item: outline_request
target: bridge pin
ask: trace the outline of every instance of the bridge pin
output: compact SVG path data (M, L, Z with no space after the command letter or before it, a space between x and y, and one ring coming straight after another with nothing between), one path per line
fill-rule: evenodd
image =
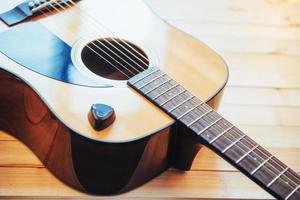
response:
M31 1L31 2L28 3L29 8L32 9L35 7L35 3Z
M35 6L39 6L41 4L40 0L34 0L34 2Z

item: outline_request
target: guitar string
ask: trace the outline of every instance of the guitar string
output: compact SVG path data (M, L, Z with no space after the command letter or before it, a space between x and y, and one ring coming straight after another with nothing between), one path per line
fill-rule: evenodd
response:
M285 169L287 167L286 164L283 163L275 157L277 159L272 161L274 162L274 163L283 169ZM288 173L294 177L297 181L300 181L300 178L290 171L288 170L284 175ZM267 157L269 156L267 151L265 149L264 151L259 148L256 149L265 156ZM251 143L250 142L258 144L254 141L249 137L248 137L244 139L246 140L244 141L247 141L251 146ZM239 134L237 135L241 134L238 132L240 131L238 128L237 130L233 129L234 133ZM292 180L296 185L299 185L299 183L297 183ZM223 119L227 121L226 119L222 117ZM289 177L287 178L291 180ZM242 133L243 135L244 133L242 132L241 130ZM291 168L288 169L292 170ZM260 145L259 145L260 147L262 146ZM217 112L216 113L219 115ZM230 121L229 123L231 124ZM262 156L261 158L263 159ZM213 120L215 120L214 118ZM222 128L224 128L223 126ZM237 139L236 137L235 139ZM249 150L251 150L250 148ZM250 139L247 139L248 138Z
M280 167L283 168L282 165L283 164L278 163L275 159L275 162L274 160L272 161ZM259 151L265 155L268 155L266 153L262 151L258 148L258 152ZM271 165L272 167L276 169L277 172L278 170L278 169ZM247 141L247 137L246 140L248 143L249 144L251 145L250 142ZM257 156L261 158L262 159L264 158L261 157L257 154ZM229 133L230 135L236 139L234 136ZM291 181L295 183L295 182L291 180ZM229 140L229 141L233 142L230 140ZM243 148L242 151L244 151ZM256 154L257 153L253 152L254 153ZM250 148L249 150L251 150ZM289 172L288 170L287 172ZM228 139L228 138L227 137L227 139ZM243 145L244 145L244 144L243 143ZM245 147L246 147L246 146L245 145ZM248 146L247 145L247 147L248 147ZM267 167L267 169L268 169L268 168ZM272 171L271 170L271 172L272 172ZM279 172L280 172L280 171L279 170ZM274 173L273 172L273 174L274 174ZM275 173L275 175L276 175L276 174ZM293 174L292 173L292 175L293 175ZM297 177L296 176L296 178L297 178ZM296 185L297 185L297 184L296 183Z
M134 57L144 65L145 65L145 68L138 63L127 55L121 50L113 44L106 40L108 39L104 38L101 39L105 40L111 46L123 55L133 62L140 68L142 69L142 71L146 69L148 66L148 64L138 57L131 51L130 51L126 48L120 44L120 42L113 37L108 37L117 44ZM128 47L141 55L144 55L142 54L141 54L135 49L131 46L127 44L129 43L127 42L122 39L118 38L121 41L125 44L125 42L128 46ZM66 2L62 2L70 8L75 8L81 11L77 5L74 2L73 7ZM97 31L99 30L95 28L97 27L96 26L103 28L94 22L94 26L90 24L86 23L86 25L91 25L89 26ZM64 7L56 2L54 3L63 9L66 10ZM129 65L129 63L119 56L120 60L121 59ZM97 42L101 44L100 40L98 39L96 39ZM102 33L108 34L102 30ZM115 53L105 46L107 48L112 52L115 54ZM93 22L91 21L86 21L89 22ZM149 61L148 59L145 60ZM84 17L83 15L82 17ZM93 19L92 17L91 19ZM139 70L138 72L140 72Z
M279 167L283 167L280 165L283 165L275 161L272 162L276 163ZM258 148L259 151L265 155L268 156L266 153L262 151ZM297 185L297 183L296 183L290 179L289 178L288 176L287 178ZM234 136L229 133L232 137L236 139ZM227 138L230 142L234 142L233 141ZM257 154L258 156L259 157L264 160L264 159ZM249 144L251 145L250 142L249 142L246 140L248 143ZM242 148L240 149L243 151L244 151ZM298 177L294 177L297 178L298 180ZM247 147L249 146L244 146ZM273 167L272 164L271 166ZM295 174L290 174L293 175ZM235 133L237 133L236 131ZM250 148L249 150L251 150ZM254 151L253 153L255 153ZM287 172L289 172L288 170Z
M113 31L112 31L108 28L104 24L97 20L84 10L81 9L73 0L69 0L69 2L71 2L73 6L79 10L80 12L85 13L86 13L86 16L90 18L94 23L94 25L99 26L97 27L101 27L101 26L107 30L105 31L107 31L115 37L121 41L128 47L132 49L136 53L144 59L148 61L149 61L147 57L146 57L138 51L128 44L129 43L123 40L113 33ZM72 8L72 6L71 6L65 1L66 2L63 2L66 6L67 4L69 8ZM147 66L146 67L148 66L147 63L143 63ZM126 47L125 49L122 45L122 49L123 47L126 51ZM113 37L112 39L114 39ZM116 40L115 42L117 42Z
M68 1L71 2L72 2L73 7L79 10L80 12L85 13L86 13L86 17L88 17L93 20L94 25L97 25L95 26L91 26L96 30L96 26L103 28L107 29L106 30L105 32L108 32L117 38L118 39L117 41L114 37L110 37L110 38L126 51L129 53L138 60L145 65L146 68L144 68L139 65L139 67L143 70L145 70L148 66L148 64L138 57L133 53L123 46L122 44L126 44L125 45L132 50L141 57L148 62L150 60L130 45L126 41L122 39L117 36L105 26L102 24L100 24L100 22L91 16L83 10L78 7L76 3L70 0ZM55 6L53 6L54 4L60 7L64 10L66 10L64 7L57 2L52 3L50 6L55 9ZM70 8L72 8L72 6L67 3L69 2L65 1L64 2L60 2L68 6ZM122 51L115 47L116 51L117 50L124 55L127 56L127 55L122 52ZM122 41L122 43L121 45L120 42L118 40ZM111 44L109 45L113 46L115 45ZM130 57L127 57L133 61ZM103 34L104 33L103 29L102 30ZM88 21L88 22L92 22L93 21ZM60 12L59 10L58 12Z
M259 158L264 161L267 159L262 158L259 154L254 151L252 151L250 150L254 147L253 144L251 144L251 142L255 144L257 142L253 141L249 142L251 141L249 139L253 140L252 139L248 137L244 138L243 138L250 146L252 145L253 147L250 147L244 143L243 143L240 141L235 144L236 147L245 153L246 153L250 151L252 152L247 156L249 156L254 159L253 160L259 164L260 164L264 163L259 161L256 159ZM230 131L229 131L225 133L222 137L224 137L232 144L242 137L238 132L233 129L234 133L233 135ZM267 164L280 173L281 171L270 163L266 163L265 165L261 166L261 168L264 167L275 176L279 174L276 171L276 173L267 166ZM295 185L295 187L289 184L286 184L292 189L296 189L299 184L295 182L287 176L284 174L283 174L277 179L283 179L283 176L287 178L289 181ZM275 160L270 159L283 170L284 170L284 168L281 163L279 163ZM258 148L255 149L257 150L264 154L265 156L270 157L270 156L265 153ZM211 118L208 114L208 117L212 120L218 120L218 119L211 116ZM216 125L220 127L220 128L224 128L223 126L217 123L215 125L210 128L212 128ZM247 151L245 151L242 147L237 144L239 143L247 149ZM235 140L230 139L226 134L228 134ZM201 119L208 123L208 124L212 122L209 122L203 118ZM221 116L220 116L222 120L227 120ZM255 154L257 156L252 156L251 153ZM207 105L208 109L212 109L208 106ZM242 134L243 135L247 136L248 135ZM201 135L206 132L203 132ZM290 175L292 175L296 178L293 174ZM261 147L260 144L259 147Z
M124 40L117 36L105 26L99 22L99 21L92 17L78 6L76 3L70 0L68 1L71 2L74 8L78 9L80 12L85 13L86 13L86 16L84 17L89 17L90 21L87 20L87 22L93 22L94 26L92 26L96 31L96 26L102 29L103 34L104 33L103 28L107 29L106 30L105 33L108 34L115 36L115 38L110 36L110 39L117 43L117 44L134 57L142 63L146 67L143 67L137 63L135 62L142 70L145 70L148 66L149 65L145 62L143 61L145 60L148 61L149 61L147 57L146 57L130 45ZM144 59L144 60L136 56L133 52L130 51L122 45L123 44L127 45L126 46L132 50L137 54ZM133 61L132 59L125 54L121 50L117 48L112 44L109 44L112 46L121 53ZM66 10L62 5L58 4L58 2L56 2L54 3L63 9ZM71 4L70 6L66 1L64 2L62 2L70 8L72 8ZM119 41L118 41L119 39L122 43L121 45ZM115 39L116 37L118 40Z
M97 42L113 53L119 58L125 62L126 62L127 65L135 69L135 71L139 73L140 72L142 72L136 68L129 63L113 51L99 40L96 40ZM127 55L121 51L110 42L106 39L104 38L105 41L112 46L117 50L123 53L123 55L124 55L131 60L136 63L136 65L140 67L141 69L145 70L145 68L144 68L136 62L134 61ZM107 55L121 66L129 71L134 75L136 75L136 73L134 73L127 68L125 67L118 61L111 56L106 53ZM97 45L93 42L91 42L94 46L100 50L105 53L106 52ZM57 13L62 11L59 10L59 9L52 5L50 5ZM63 10L67 10L65 8L60 5L59 5ZM52 11L48 9L49 13L50 12ZM128 51L128 52L132 54L132 52ZM91 27L95 28L94 26ZM88 25L90 25L89 23ZM110 64L112 64L111 62Z
M254 161L258 163L258 164L262 164L261 162L256 159L259 158L264 161L266 160L255 151L255 150L251 151L253 144L251 143L258 144L245 134L243 132L242 135L237 131L233 128L233 133L229 131L226 132L222 135L232 144L233 144L240 139L243 135L248 137L241 138L244 140L250 145L250 147L244 143L240 141L235 144L235 146L242 150L244 153L250 152L248 156L252 157ZM270 173L274 175L278 175L277 171L278 172L281 173L287 166L280 161L275 157L272 157L271 161L277 165L278 167L276 167L269 162L266 163L260 168L265 167L267 171L272 172ZM290 172L291 168L288 167L289 170L288 170L283 174L275 180L282 179L282 181L284 177L289 180L289 182L297 186L295 187L294 187L290 184L287 185L292 189L296 189L299 184L286 175L286 173L288 173L294 177L298 181L299 181L297 176ZM216 118L212 116L208 115L209 119L213 120L214 121L218 121L219 119L228 121L227 120L216 112L215 112L219 117L220 118ZM268 154L260 149L261 148L260 144L256 150L257 150L265 156L270 157ZM214 126L216 125L224 129L224 128L223 124L216 123L211 127L210 128L216 129ZM208 122L204 117L200 118L205 121L207 124L211 124L211 122ZM246 152L240 145L237 144L241 143L247 150ZM213 109L209 106L205 104L207 110ZM271 166L271 168L275 169L276 173L272 170L267 166ZM200 111L205 113L205 110L200 109ZM232 138L227 137L226 133L227 135L228 133L231 137ZM256 155L254 158L252 154ZM199 134L202 135L203 133ZM279 166L280 169L278 169ZM175 82L178 84L176 81Z
M120 62L113 58L109 55L107 54L108 56L116 62L122 67L126 69L127 69L128 72L129 70L132 75L137 75L131 71L127 68L123 66ZM106 61L116 69L117 69L117 70L122 72L122 70L121 70L113 64L110 62L108 62L105 58L105 62ZM103 59L103 57L101 56L96 52L88 46L90 50L91 50ZM104 52L100 47L93 43L93 45L97 47L100 50ZM57 12L61 12L59 10L51 5L51 7L57 11ZM134 68L134 67L127 62L127 66L128 65L133 68ZM131 78L130 77L123 73L127 78ZM118 57L120 58L126 62L124 59L119 56ZM111 51L113 51L108 48L109 47L105 47ZM46 16L48 15L43 12L41 13L45 14ZM51 12L48 8L47 10L50 12ZM144 68L140 66L140 68L144 69ZM141 71L137 70L135 71L139 72ZM99 40L98 43L101 43ZM63 9L65 10L64 7ZM102 45L103 47L103 44Z
M281 166L286 164L283 163L277 162L280 161L275 157L273 157L277 159L271 161L283 169L288 166ZM244 138L243 138L249 145L253 145L251 143L258 144L246 135L248 137ZM263 151L259 148L255 149L257 150L265 156L268 157L270 156L265 152ZM288 173L294 177L297 181L300 181L299 177L296 176L288 170L286 173ZM284 174L280 177L284 176L297 186L297 185L300 185L289 178L289 177ZM240 139L236 137L228 131L222 136L226 136L226 133L231 135L235 140ZM221 125L218 123L214 124L216 125L224 129L229 127L224 127L223 124ZM233 131L236 135L240 136L241 132L240 134L237 130L233 129ZM261 159L264 160L266 159L263 158L258 154L254 151L251 152L254 153ZM212 120L217 120L219 119L208 115L208 117ZM275 166L274 166L269 163L269 165L275 169L277 171L282 172L278 170L280 169L275 168ZM249 149L246 150L250 151L252 147L250 148L244 144L240 142L239 142ZM216 112L214 112L222 118L222 120L227 120ZM234 143L236 141L231 140L227 138L230 142ZM202 118L206 123L211 123L206 120ZM207 105L205 106L209 109L211 109L211 107ZM210 127L213 128L214 126ZM243 134L245 135L246 134L242 133ZM229 123L231 124L230 121ZM260 144L259 146L261 147ZM290 167L289 169L291 170ZM270 171L272 172L271 169ZM292 185L291 187L293 188ZM251 155L250 153L249 155ZM250 139L247 139L248 138Z
M288 177L285 175L288 173L294 177L297 181L300 181L299 177L297 176L293 173L288 170L285 174L281 175L281 180L283 176L287 177L290 181L290 182L294 183L296 186L299 185L299 184L292 180ZM279 167L283 169L287 166L275 157L274 157L276 160L273 159L272 162L274 163ZM252 143L256 143L256 142L246 135L247 137L242 139L244 140L250 145L251 145L251 141ZM267 153L263 151L259 148L257 148L258 151L264 155L264 156L269 157L269 156ZM226 133L231 135L235 140L239 139L232 135L231 132L228 132L224 133L225 138L226 137ZM277 171L282 172L274 166L269 163L268 164ZM221 125L217 123L211 127L212 129L216 125L221 127L224 128L224 126L221 126ZM265 160L258 154L254 151L251 153L255 153L257 156L263 160ZM236 135L240 135L240 133L234 129L233 130ZM226 120L227 121L225 118L221 116L216 112L221 118L222 120ZM211 118L211 117L209 118L216 121L219 118ZM227 138L231 143L232 143L236 142L232 140ZM248 147L250 146L246 146L244 145L246 144L242 144L246 147L250 149L247 150L249 151L252 149ZM209 109L213 109L207 105L205 106ZM270 168L269 170L272 172ZM206 120L203 121L207 122ZM291 168L288 169L292 170ZM199 118L198 122L200 120ZM260 144L259 147L261 147ZM250 156L252 155L250 154L249 154ZM292 185L291 188L293 188ZM243 134L245 135L244 132ZM227 126L226 128L228 128ZM277 175L276 173L275 175ZM284 165L286 166L283 166Z
M228 131L222 136L224 137L225 136L229 142L233 143L232 144L240 138L236 138L232 133ZM288 184L290 188L295 189L299 184L297 183L289 177L284 173L277 179L283 179L283 177L286 177L289 181L290 182L297 186L294 188L292 185ZM263 166L266 167L268 171L275 175L279 175L277 174L276 174L270 169L265 165L268 164L273 168L280 173L281 171L270 163L267 163ZM285 164L280 163L278 159L275 157L274 157L276 160L273 159L272 162L276 164L276 165L284 170L284 166ZM256 142L254 141L249 137L243 133L242 134L248 137L244 138L243 139L250 145L252 145L251 142L255 144ZM254 151L253 151L248 155L250 156L256 161L260 164L261 164L259 161L255 160L251 153L256 154L256 157L258 157L263 160L266 160ZM288 169L286 173L288 173L294 177L297 181L299 181L299 177L298 177L289 171L292 169L288 167ZM267 157L271 157L270 156L259 148L256 148L258 151ZM252 147L250 149L246 144L239 142L237 143L241 143L244 147L246 147L248 151L250 151ZM210 119L216 121L220 119L218 118L216 118L208 115L208 116ZM233 128L234 134L240 136L241 138L240 133L239 133L235 130ZM203 120L207 123L209 124L212 122L208 122L204 117L198 120L198 121L202 119ZM205 105L207 110L213 109L211 107L206 104ZM215 113L223 120L227 120L216 112ZM216 125L222 127L220 128L224 128L224 126L223 126L218 123L215 124L215 125L210 128L212 128ZM227 137L226 134L230 134L231 137L235 139L236 140L233 140ZM236 146L244 152L247 153L246 151L236 144ZM199 111L203 111L202 109ZM260 144L259 147L261 147ZM204 133L200 134L201 135Z
M250 147L247 145L241 142L237 142L240 143L245 147L247 148L247 152L241 148L239 147L240 149L246 153L251 150L254 146L251 147L252 144L250 143L258 144L246 135L247 136L247 137L242 140L245 140L250 146ZM287 169L286 173L282 174L279 178L285 177L292 183L297 186L300 185L285 174L288 173L294 177L297 181L300 181L299 177L296 176L288 170ZM226 134L226 133L231 135L235 140L239 139L240 136L241 138L241 133L240 133L236 130L234 128L232 129L231 129L237 137L233 135L230 131L226 132L223 136L225 136L229 142L235 142L227 137ZM277 166L281 168L282 169L278 169L270 163L268 163L271 167L280 173L281 172L283 172L279 170L283 170L288 166L283 166L281 165L286 165L277 161L279 161L275 156L276 160L272 160ZM271 157L267 153L263 151L259 148L254 149L257 150L265 156L267 157ZM248 155L250 156L255 160L253 156L251 156L251 153L256 154L256 156L263 160L266 160L254 151L253 151ZM215 118L212 116L207 116L212 120L217 120L217 118ZM224 126L217 123L215 125L219 126L221 128L225 128ZM270 172L274 174L274 172L265 165L263 166L270 170ZM222 119L227 121L226 119L221 116L217 113ZM203 119L207 124L207 122L210 123L207 120ZM294 189L294 187L289 184L290 187ZM274 175L278 175L277 173ZM245 135L246 134L242 133L243 134ZM259 147L261 147L260 144ZM258 163L260 163L259 160ZM291 170L289 167L288 168Z
M89 46L86 47L89 49L93 52L99 57L106 61L108 63L114 68L120 72L128 78L129 78L131 77L127 75L124 71L120 69L115 65L108 60L104 57L99 54L99 53ZM49 15L44 12L41 9L40 11L44 16L49 17ZM71 30L67 29L63 29L66 30L71 34L69 35L74 35L74 34ZM126 70L133 75L135 75L135 73L134 73L129 70ZM48 9L50 8L46 8L50 14L54 12L50 12L52 11ZM128 69L122 65L119 66L122 67L125 69Z

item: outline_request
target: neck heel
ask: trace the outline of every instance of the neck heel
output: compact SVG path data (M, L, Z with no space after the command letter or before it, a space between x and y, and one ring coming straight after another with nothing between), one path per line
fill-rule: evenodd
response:
M186 171L190 170L193 162L196 156L202 147L202 146L197 138L195 138L194 134L191 134L190 130L189 130L181 125L178 125L178 128L176 142L175 153L173 163L172 163L174 168L184 171Z

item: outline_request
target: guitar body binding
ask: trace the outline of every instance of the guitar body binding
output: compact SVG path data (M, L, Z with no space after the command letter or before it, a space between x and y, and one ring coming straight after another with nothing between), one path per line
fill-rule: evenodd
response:
M201 146L181 124L175 122L172 118L165 114L127 86L125 80L99 81L79 71L72 55L77 40L86 36L78 33L76 39L65 37L65 33L59 34L60 29L53 25L61 22L59 18L54 15L40 22L28 22L13 27L0 33L0 56L0 129L16 137L31 149L46 167L58 178L69 185L81 191L96 194L112 194L121 193L137 187L163 172L171 166L183 170L189 170L195 157ZM152 14L146 6L140 1L134 0L126 2L114 0L107 2L108 6L116 8L115 3L129 20L145 19L141 21L136 21L136 27L144 27L146 22L157 29L154 33L145 28L140 30L138 38L133 29L128 36L128 41L136 41L138 47L145 46L153 49L153 53L141 47L141 53L148 57L151 65L159 66L179 80L187 70L191 77L181 80L190 89L213 107L217 108L228 77L227 67L219 56L204 44L166 24ZM90 127L87 117L88 112L92 103L101 103L112 105L116 112L116 119L113 125L99 132ZM129 12L124 7L135 5L137 10L144 11L139 13ZM121 29L119 32L125 32L124 26L117 20L110 23ZM88 0L79 3L94 9L94 1ZM98 14L105 19L107 8L99 8ZM98 38L107 38L106 34ZM72 14L64 11L63 15ZM127 38L125 34L120 38ZM178 52L172 51L178 48Z
M1 111L0 116L0 129L5 131L17 138L30 148L47 168L58 178L69 185L84 192L99 194L113 194L125 192L142 184L163 172L170 167L175 167L181 170L189 170L196 155L201 147L200 143L195 140L185 129L178 124L175 124L141 140L124 143L106 143L92 140L78 134L67 127L55 117L36 93L27 85L18 78L5 71L1 70L0 73L0 107ZM218 97L210 102L216 101Z

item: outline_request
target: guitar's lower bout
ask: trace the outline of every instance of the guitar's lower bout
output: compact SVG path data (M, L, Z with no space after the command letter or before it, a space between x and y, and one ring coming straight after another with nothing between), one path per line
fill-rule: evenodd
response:
M174 166L183 170L189 169L196 154L200 148L200 145L189 138L184 131L176 131L183 129L175 124L157 132L157 133L139 140L122 143L108 143L91 140L74 132L69 129L55 117L34 91L27 85L19 79L4 70L0 70L0 129L10 133L28 146L51 172L62 181L75 188L85 192L100 194L112 194L124 192L136 187L142 184L161 173L169 167ZM210 100L212 106L217 105L219 95Z
M74 7L57 15L53 15L37 22L27 22L8 29L0 33L0 114L0 129L10 133L28 146L54 175L67 184L82 191L97 194L113 194L125 192L142 184L171 167L186 170L190 169L195 156L201 147L196 140L191 139L188 133L169 116L140 95L127 85L125 80L142 70L122 76L112 69L99 70L105 68L104 62L95 59L92 55L85 52L83 46L89 44L84 42L93 30L84 26L74 25L64 17L80 22L84 13ZM128 58L130 52L122 57L117 61L124 65L124 58L130 71L144 63L143 69L155 66L160 68L184 85L197 96L204 100L209 100L210 105L216 109L223 89L227 81L228 73L225 63L219 56L204 44L156 18L140 0L124 1L115 0L107 1L98 1L86 0L80 2L80 7L98 20L110 24L112 29L118 36L109 42L118 47L119 37L127 41L138 55ZM92 127L88 119L91 106L100 103L113 107L116 115L114 123L105 129L98 131ZM101 38L102 44L109 44L105 40L109 35L102 33L87 43ZM123 19L112 17L108 7L114 8ZM94 51L103 56L111 50L104 52L95 46ZM80 68L77 58L82 58L83 68ZM135 26L129 26L123 21L130 21ZM133 6L137 12L131 12ZM138 65L132 65L133 61Z

